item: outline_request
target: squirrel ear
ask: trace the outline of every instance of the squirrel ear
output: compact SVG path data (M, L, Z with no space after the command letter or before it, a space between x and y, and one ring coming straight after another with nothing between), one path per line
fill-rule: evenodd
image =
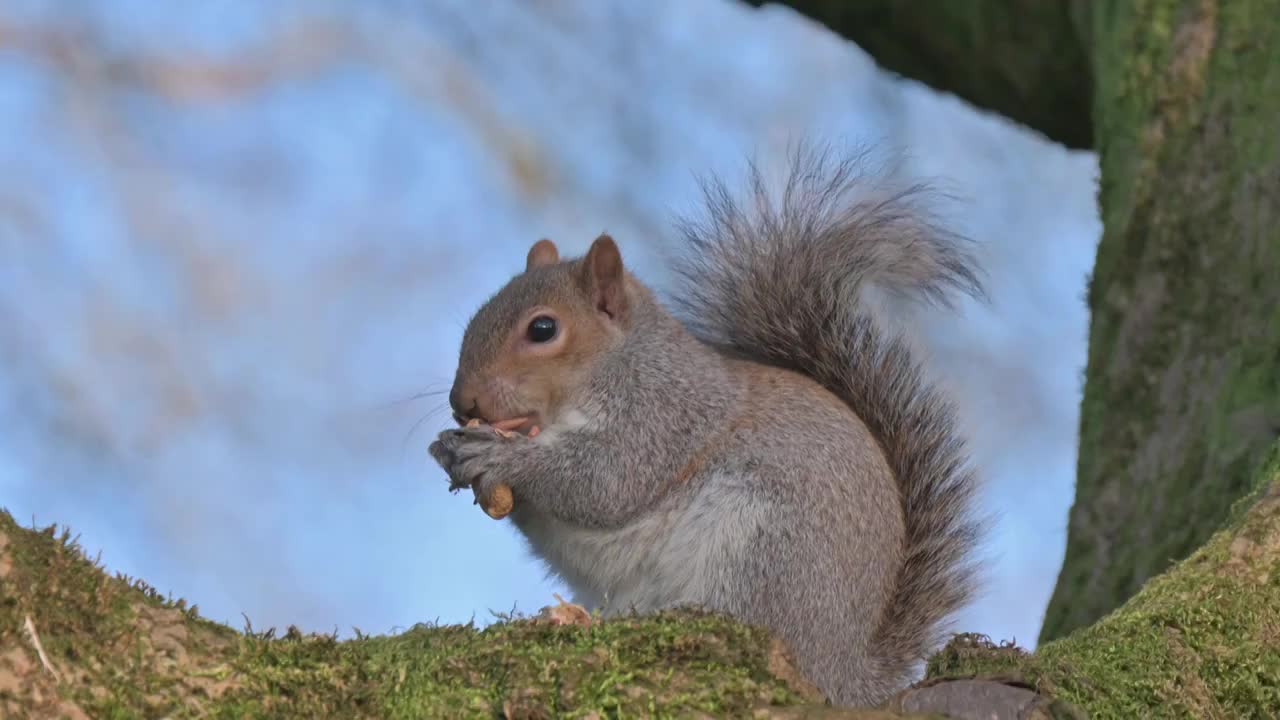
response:
M554 243L550 239L543 239L537 240L528 252L526 263L526 272L534 268L555 264L560 261L558 251Z
M593 243L584 260L584 267L586 286L596 308L613 318L617 318L625 312L627 303L623 264L619 249L613 239L608 234L602 234Z

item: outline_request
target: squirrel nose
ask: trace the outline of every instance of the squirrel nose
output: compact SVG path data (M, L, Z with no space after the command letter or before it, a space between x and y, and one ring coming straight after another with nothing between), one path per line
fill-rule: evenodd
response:
M477 405L477 401L473 398L468 401L462 384L456 383L452 388L449 395L449 401L452 412L452 416L456 423L461 426L466 424L472 411L474 411Z
M449 401L452 412L453 419L460 425L464 425L466 421L462 399L462 394L459 386L455 384L449 394Z

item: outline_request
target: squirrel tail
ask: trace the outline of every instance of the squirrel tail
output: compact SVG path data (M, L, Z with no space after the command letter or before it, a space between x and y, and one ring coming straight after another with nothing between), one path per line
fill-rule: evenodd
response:
M906 528L906 545L894 592L871 639L869 665L879 676L865 681L878 687L906 685L919 662L945 639L945 620L969 600L974 590L973 554L983 526L970 510L976 484L950 402L926 382L904 339L881 330L858 298L866 285L950 307L953 290L981 298L984 294L975 259L966 251L967 240L942 228L921 205L929 190L921 184L897 189L865 172L866 152L834 161L829 151L803 148L794 153L781 198L771 199L759 168L750 166L750 206L740 206L718 179L704 184L708 215L703 221L682 223L690 248L678 269L683 291L676 302L696 336L728 353L807 374L848 403L882 444L900 488Z

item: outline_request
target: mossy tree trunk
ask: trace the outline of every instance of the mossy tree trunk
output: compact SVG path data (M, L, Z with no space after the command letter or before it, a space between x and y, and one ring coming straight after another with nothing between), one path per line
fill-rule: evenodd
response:
M1094 4L1095 129L1101 165L1100 205L1105 228L1088 297L1092 315L1081 430L1076 501L1070 516L1067 554L1042 630L1042 639L1056 638L1096 620L1137 591L1146 580L1195 550L1221 525L1231 505L1246 491L1266 451L1280 432L1280 2L1271 0L1109 0Z
M1134 594L1144 582L1195 550L1221 525L1232 502L1244 492L1266 449L1280 432L1280 84L1280 2L1270 0L1107 0L1045 3L1017 0L936 0L932 2L795 0L785 3L825 23L869 51L882 65L1005 114L1071 146L1090 138L1101 159L1100 203L1105 229L1088 295L1092 318L1082 418L1076 501L1071 512L1066 557L1040 636L1046 641L1093 622ZM1092 133L1073 129L1082 122L1080 88L1093 92Z

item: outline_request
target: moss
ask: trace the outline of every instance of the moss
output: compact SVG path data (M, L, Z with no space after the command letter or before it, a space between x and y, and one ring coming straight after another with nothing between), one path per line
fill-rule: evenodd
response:
M1046 695L1072 702L1087 711L1091 718L1268 718L1280 715L1280 454L1276 452L1251 493L1239 506L1231 524L1166 574L1152 580L1126 604L1097 623L1039 648L1033 656L966 637L956 640L930 663L930 675L1018 677Z
M0 715L6 717L213 718L651 717L902 718L885 710L846 710L824 706L815 690L794 672L785 652L762 631L716 615L686 610L593 623L590 627L556 626L514 617L486 627L420 625L397 635L338 640L332 636L233 630L200 618L195 608L171 601L141 582L109 577L84 556L66 532L25 530L0 511ZM980 678L1035 689L1047 702L1036 717L1078 718L1077 707L1093 718L1274 717L1280 710L1280 444L1248 497L1237 503L1231 523L1203 547L1100 622L1030 653L974 635L960 635L928 662L928 684L958 678Z
M764 631L712 614L684 611L598 622L589 627L551 625L524 618L507 618L481 630L473 626L418 626L400 634L339 640L331 636L234 630L200 618L196 608L172 601L140 582L107 575L83 554L66 531L21 529L8 514L0 510L0 717L180 718L373 717L379 718L486 717L719 717L760 715L766 717L889 717L882 713L824 710L820 696L794 672L784 651ZM28 617L50 665L46 668L24 628Z
M134 717L126 708L153 708L162 698L179 695L197 699L217 686L217 675L233 655L237 635L228 628L200 619L194 607L168 600L141 581L108 576L84 557L67 532L21 530L6 513L0 513L0 712L4 717L20 717L19 710L38 716L79 715L77 708L93 717ZM25 651L38 641L51 665L46 668L38 655Z
M526 620L498 623L480 631L472 627L417 627L399 635L336 643L332 638L248 639L240 661L247 681L228 699L238 717L246 707L263 716L286 706L292 714L398 718L492 716L503 710L531 716L572 716L595 712L628 716L701 712L714 716L744 714L757 705L796 704L803 699L767 671L766 650L770 642L762 633L714 616L676 612L650 618L601 623L591 628L542 626Z
M593 623L590 627L558 626L515 617L486 627L421 625L397 635L338 640L332 636L233 630L200 618L196 610L163 597L141 582L106 576L64 532L25 530L0 511L0 714L5 717L214 718L657 717L895 718L893 711L827 708L814 688L796 674L784 650L763 631L713 614L683 610ZM1046 700L1036 717L1078 718L1077 707L1093 718L1274 717L1280 710L1280 449L1279 444L1248 496L1236 504L1232 522L1196 553L1150 583L1126 604L1094 625L1045 645L1033 654L974 635L959 635L928 663L926 684L976 677L1034 689ZM29 619L48 662L46 666L25 628Z
M933 678L961 677L1002 678L1018 678L1020 669L1028 656L1026 652L1012 643L993 643L988 637L970 633L962 633L953 637L951 641L928 661L926 668L926 677Z
M1273 120L1280 115L1280 16L1267 0L1112 0L1094 3L1095 131L1101 162L1100 202L1105 229L1089 291L1091 314L1088 367L1082 410L1076 502L1070 514L1068 546L1057 588L1047 611L1041 641L1057 638L1098 619L1138 591L1144 583L1199 547L1228 517L1280 430L1280 262L1280 139Z

